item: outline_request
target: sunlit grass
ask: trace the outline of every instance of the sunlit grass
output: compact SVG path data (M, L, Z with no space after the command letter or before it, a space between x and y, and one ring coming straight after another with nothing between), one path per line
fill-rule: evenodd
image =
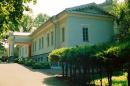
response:
M112 86L128 86L127 81L127 73L122 74L124 75L117 76L113 76L112 79ZM102 81L103 86L108 86L108 79L107 78L103 78ZM99 80L95 80L95 82L96 86L100 86L100 80L98 79Z

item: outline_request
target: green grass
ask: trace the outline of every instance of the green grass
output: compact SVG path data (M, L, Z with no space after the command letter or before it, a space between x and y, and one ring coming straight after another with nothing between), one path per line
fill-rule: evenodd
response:
M124 75L117 76L113 76L112 79L112 86L128 86L127 82L128 84L127 79L127 73L122 74ZM108 86L108 82L107 78L103 78L102 83L103 81L103 86ZM95 80L95 82L96 86L100 86L100 80Z

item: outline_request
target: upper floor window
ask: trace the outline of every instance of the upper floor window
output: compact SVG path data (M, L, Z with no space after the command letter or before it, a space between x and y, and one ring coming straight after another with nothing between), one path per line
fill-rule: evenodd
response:
M32 44L32 50L34 53L34 41Z
M49 33L47 35L47 46L49 46L50 42Z
M39 49L41 49L41 39L39 37Z
M65 40L65 28L62 28L62 42L66 41Z
M42 37L42 49L44 46L44 37Z
M26 45L25 47L25 53L27 56L28 53L28 49Z
M83 27L82 29L83 33L83 41L86 42L88 41L88 28L87 27Z
M35 43L34 45L34 49L36 52L37 48L37 41L33 42Z
M51 33L51 45L53 45L53 35L54 35L52 31Z

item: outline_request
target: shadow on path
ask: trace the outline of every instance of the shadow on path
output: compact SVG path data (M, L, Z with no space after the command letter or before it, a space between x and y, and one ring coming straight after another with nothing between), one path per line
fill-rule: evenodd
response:
M26 67L28 66L20 65L28 69L33 72L38 72L48 75L48 76L61 75L61 70L59 69L33 69L30 67Z
M70 85L69 84L69 83L63 80L61 80L55 77L49 77L44 79L43 84L45 84L47 86L72 86Z
M49 77L43 78L43 82L42 83L46 86L71 86L68 82L60 78L56 77L58 74L58 77L61 73L62 72L58 69L33 69L29 67L21 65L22 66L28 69L33 72L38 72L46 75Z

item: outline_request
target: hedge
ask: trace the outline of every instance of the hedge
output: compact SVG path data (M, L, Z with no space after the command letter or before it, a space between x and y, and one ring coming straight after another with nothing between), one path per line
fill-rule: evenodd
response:
M81 81L79 82L87 83L83 81L88 78L94 76L90 74L89 74L90 76L89 77L85 75L87 73L84 71L89 71L97 69L97 71L98 73L105 70L106 74L108 78L109 86L111 86L112 82L112 75L114 71L120 70L123 66L124 65L128 64L130 61L130 53L129 55L130 49L130 41L128 40L123 42L124 41L117 43L119 42L108 43L97 45L93 45L89 46L89 45L84 46L80 46L71 48L65 48L57 49L53 51L49 54L49 61L52 62L61 62L62 64L62 71L63 76L67 76L70 77L70 76L74 78L74 75ZM77 77L83 74L84 75L81 77ZM77 74L77 70L79 71L78 75L75 74ZM101 76L102 76L102 73L98 74ZM84 79L84 80L80 79L83 77ZM91 83L90 82L92 79L87 82ZM67 72L70 71L70 74ZM82 73L81 70L83 71ZM128 67L130 67L129 65ZM81 69L82 67L83 69ZM91 73L90 71L89 73ZM71 74L72 72L73 74ZM76 78L75 79L76 81Z

